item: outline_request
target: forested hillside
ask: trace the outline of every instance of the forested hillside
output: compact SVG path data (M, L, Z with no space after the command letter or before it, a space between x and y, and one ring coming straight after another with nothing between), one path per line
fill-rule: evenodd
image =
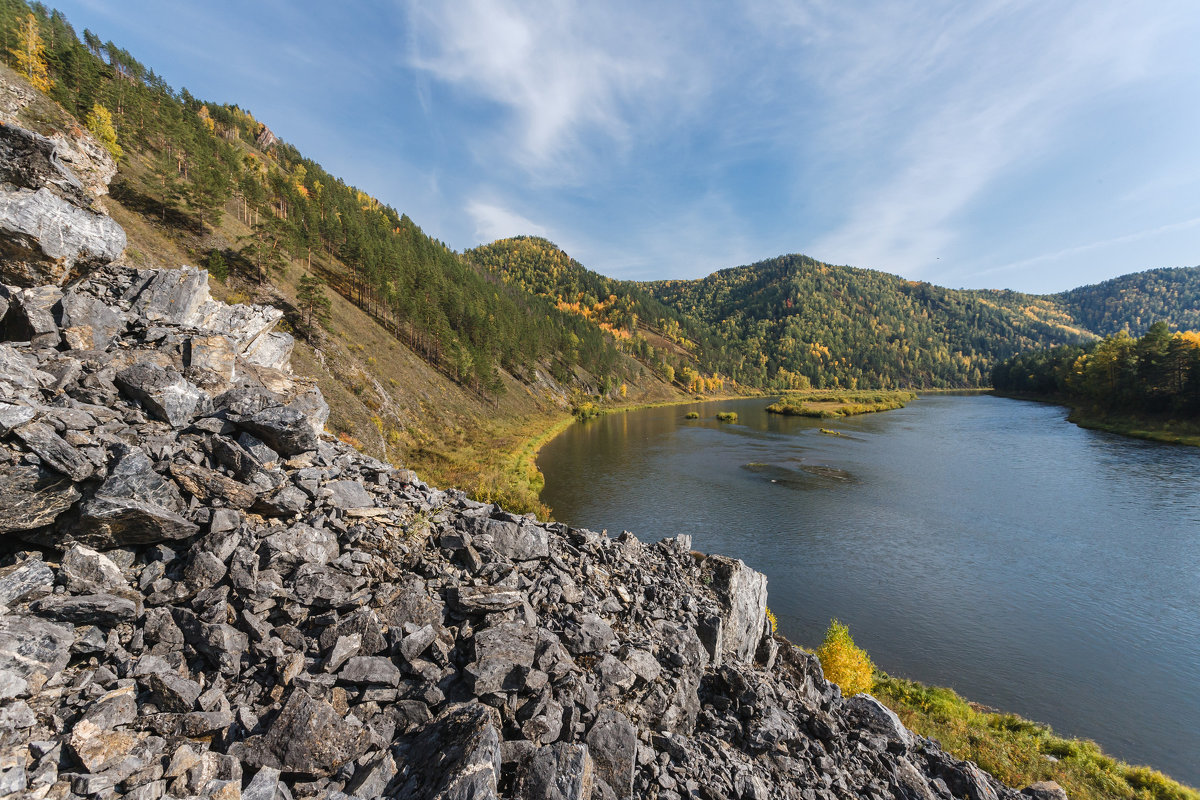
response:
M1093 337L1075 323L1052 299L1004 291L960 291L912 281L877 271L827 265L804 256L793 255L720 271L698 281L663 281L645 284L655 296L683 312L712 324L723 336L744 342L744 358L730 373L738 381L789 388L826 387L963 387L984 385L995 362L1029 347L1089 341Z
M1165 320L1178 330L1200 330L1200 267L1154 269L1127 275L1060 293L1054 297L1081 325L1104 337L1125 329L1135 337L1146 333L1154 321Z
M614 336L624 350L669 380L678 379L682 386L697 391L723 388L724 378L740 361L742 341L720 336L713 327L662 303L640 284L608 278L583 266L547 239L519 235L466 251L465 256L483 269L500 277L505 283L553 303L558 310L591 321Z
M1165 322L1159 321L1150 326L1144 335L1136 339L1123 330L1085 348L1066 347L1022 353L997 365L992 374L992 382L996 390L1066 400L1103 413L1117 412L1158 415L1168 414L1186 418L1200 416L1200 332L1190 331L1172 333Z

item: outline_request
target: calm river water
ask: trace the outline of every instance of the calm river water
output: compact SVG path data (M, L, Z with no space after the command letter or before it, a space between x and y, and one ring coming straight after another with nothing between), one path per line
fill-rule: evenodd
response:
M1059 407L985 396L922 396L906 409L830 422L768 415L764 398L617 413L571 427L544 448L538 462L547 479L542 498L562 521L615 534L628 528L646 542L680 533L692 534L694 549L738 557L769 576L769 602L790 640L816 646L831 617L842 619L880 667L893 674L951 687L973 700L1049 723L1060 733L1088 737L1124 760L1152 765L1193 786L1200 786L1200 449L1134 440L1075 427ZM737 410L740 424L716 423L715 412ZM846 436L824 435L820 427L836 429ZM684 420L691 409L702 419Z

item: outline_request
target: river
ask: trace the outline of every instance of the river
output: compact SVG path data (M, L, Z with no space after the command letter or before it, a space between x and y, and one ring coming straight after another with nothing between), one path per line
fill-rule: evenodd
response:
M926 395L900 410L833 421L769 415L763 398L621 412L571 426L543 449L537 461L547 480L542 497L562 522L612 533L627 529L646 542L686 532L697 550L731 555L768 574L770 605L788 639L815 647L832 617L847 622L856 641L889 673L952 688L972 700L1051 724L1059 734L1091 738L1122 760L1151 765L1192 786L1200 786L1200 449L1137 440L1074 427L1061 407L987 396ZM713 416L724 409L739 412L738 424L718 423ZM845 435L822 434L822 426Z

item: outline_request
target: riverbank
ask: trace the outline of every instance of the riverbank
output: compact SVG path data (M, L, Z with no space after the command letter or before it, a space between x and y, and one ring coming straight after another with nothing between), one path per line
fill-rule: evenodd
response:
M1061 406L1070 409L1067 421L1082 427L1146 440L1200 447L1200 421L1181 420L1165 416L1116 414L1106 414L1072 403L1069 398L1054 396L1049 397L1029 394L993 391L994 396Z
M1200 800L1200 792L1148 767L1131 765L1105 754L1094 741L1059 737L1049 726L973 703L947 688L934 687L880 673L873 691L874 696L898 714L904 725L922 735L937 740L943 749L957 758L972 761L1004 783L1027 786L1040 781L1056 781L1072 800Z
M886 411L904 407L917 396L910 391L884 390L850 391L841 390L810 390L785 393L779 401L767 407L767 411L774 414L820 418L834 418Z

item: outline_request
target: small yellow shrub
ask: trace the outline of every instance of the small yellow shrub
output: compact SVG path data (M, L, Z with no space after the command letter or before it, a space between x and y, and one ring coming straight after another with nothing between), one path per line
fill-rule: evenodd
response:
M827 629L822 646L816 652L826 679L838 685L844 695L850 696L863 692L869 692L874 686L874 666L866 653L853 642L847 626L834 618Z

